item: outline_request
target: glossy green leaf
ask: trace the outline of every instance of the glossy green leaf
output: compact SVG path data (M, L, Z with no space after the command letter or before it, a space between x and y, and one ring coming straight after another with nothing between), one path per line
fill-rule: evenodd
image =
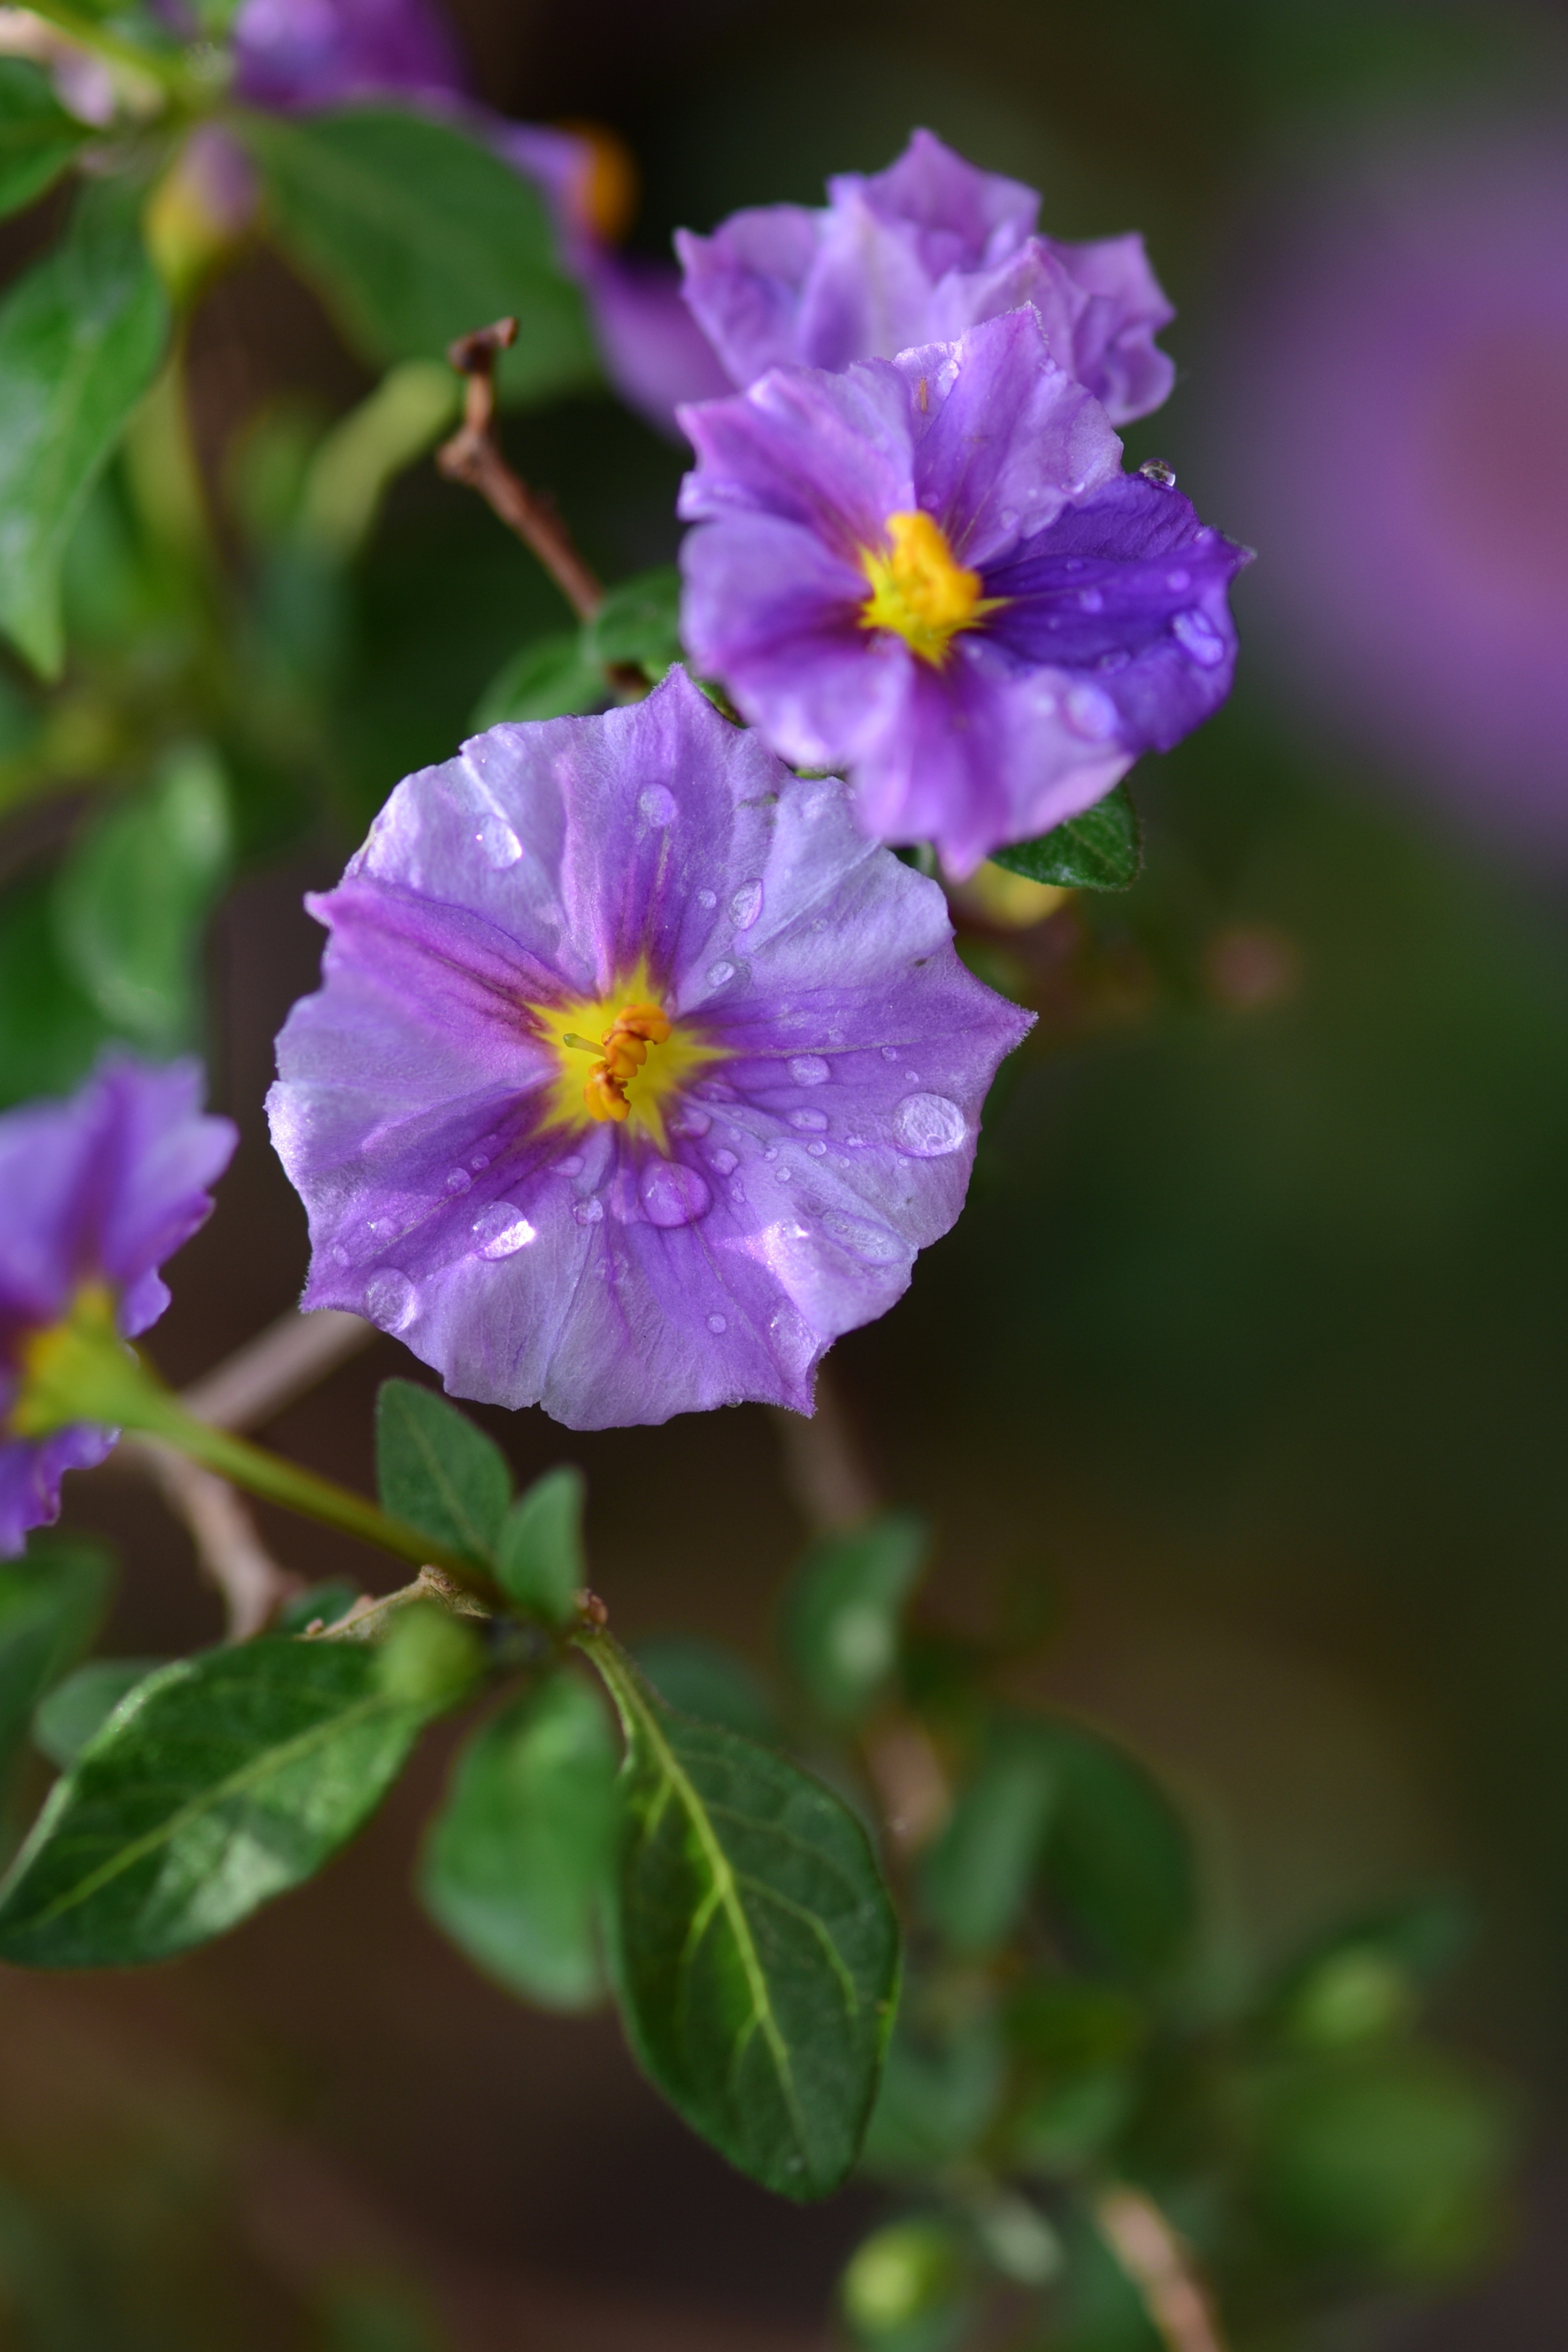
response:
M537 720L598 710L606 705L611 697L602 663L585 653L580 633L536 639L509 659L488 685L473 712L471 726L479 732L497 723Z
M930 1534L923 1520L912 1513L889 1512L852 1531L822 1538L806 1553L785 1594L783 1626L785 1653L796 1675L820 1711L836 1723L853 1723L887 1685L897 1664L902 1609L925 1563Z
M55 1788L0 1892L0 1959L34 1968L126 1966L164 1958L219 1936L270 1898L312 1875L363 1822L397 1776L422 1726L436 1710L388 1693L376 1644L268 1637L173 1663L150 1677L112 1716Z
M667 1705L681 1714L721 1726L764 1745L781 1745L781 1732L776 1715L758 1676L746 1662L721 1645L699 1636L670 1634L643 1640L635 1645L636 1663Z
M112 1559L100 1546L79 1540L34 1535L25 1558L0 1562L0 1771L7 1767L27 1731L36 1706L90 1642L106 1606L113 1571Z
M128 1692L167 1662L154 1659L99 1658L88 1661L67 1675L39 1702L32 1719L33 1742L48 1759L62 1769L69 1767Z
M232 839L226 783L209 749L194 743L174 753L150 786L110 806L86 834L58 874L55 897L56 935L66 967L111 1030L163 1055L191 1044L199 1034L202 995L200 955L206 919L230 870Z
M1128 1752L1080 1727L1057 1719L1041 1719L1035 1729L1058 1774L1058 1787L1043 1862L1044 1882L1053 1906L1097 1965L1135 1981L1173 1969L1188 1949L1196 1915L1196 1870L1191 1838L1176 1809L1146 1769Z
M538 190L484 144L442 121L376 106L295 121L247 116L243 131L265 173L270 222L287 254L319 289L360 354L377 366L409 358L443 359L451 341L505 315L519 319L520 337L501 362L497 379L502 401L532 403L595 380L597 362L583 296L555 266L553 229Z
M499 1448L465 1415L435 1391L412 1382L395 1379L383 1383L377 1396L375 1442L378 1494L384 1508L426 1535L483 1565L489 1562L510 1500L511 1477Z
M47 74L37 66L19 58L0 58L0 215L15 213L41 194L62 173L91 133L89 127L66 111L59 104Z
M1037 1738L1035 1725L1017 1718L996 1723L974 1773L960 1793L940 1837L922 1860L921 1886L931 1916L954 1951L977 1954L1003 1944L1017 1926L1026 1903L1058 1791L1058 1772L1048 1741Z
M420 1874L420 1895L428 1912L474 1963L510 1990L548 2007L573 2011L595 2005L605 1990L597 1920L614 1855L619 1820L615 1744L601 1700L573 1675L562 1673L483 1724L458 1759L445 1805L433 1825Z
M583 634L584 653L599 663L639 667L658 679L682 655L679 622L681 577L674 565L663 565L613 587Z
M1013 845L993 851L993 862L1038 883L1100 891L1126 890L1137 878L1142 864L1142 832L1127 785L1120 784L1091 808L1036 840Z
M562 1465L533 1483L508 1512L500 1531L495 1552L497 1579L512 1600L554 1624L565 1623L574 1612L577 1595L588 1582L582 1528L586 1484L580 1470Z
M646 2071L689 2124L740 2168L775 2191L801 2200L826 2195L846 2177L860 2149L894 2011L899 1964L898 1927L863 1828L835 1795L779 1757L722 1729L675 1716L606 1639L584 1643L612 1689L627 1744L620 1781L626 1818L612 1937L615 1983L628 2036Z
M26 274L0 301L0 626L41 673L57 676L64 660L59 581L66 545L89 493L158 367L168 330L165 298L140 243L131 195L120 184L105 183L89 189L79 202L65 245Z

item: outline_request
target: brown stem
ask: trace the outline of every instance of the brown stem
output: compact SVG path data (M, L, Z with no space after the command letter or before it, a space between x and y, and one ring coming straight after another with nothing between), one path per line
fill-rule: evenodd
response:
M269 1624L286 1602L303 1588L303 1579L276 1562L262 1540L251 1513L237 1491L226 1481L156 1440L127 1439L121 1456L144 1463L172 1510L184 1521L195 1542L202 1570L222 1596L226 1615L226 1639L232 1643L247 1641Z
M1213 2306L1186 2247L1160 2209L1146 2196L1123 2183L1103 2189L1093 2203L1096 2223L1141 2296L1147 2313L1167 2352L1226 2352Z
M448 348L450 364L467 379L465 415L458 433L437 451L437 461L441 473L479 492L500 520L522 540L550 574L581 621L591 621L605 599L602 585L579 554L550 501L530 488L506 462L497 436L494 374L499 354L515 341L519 326L515 318L506 318L459 339Z

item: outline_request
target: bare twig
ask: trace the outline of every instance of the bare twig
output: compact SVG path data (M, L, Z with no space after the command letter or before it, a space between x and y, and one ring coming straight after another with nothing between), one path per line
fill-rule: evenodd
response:
M1147 2314L1168 2352L1225 2352L1225 2347L1207 2293L1198 2276L1188 2250L1162 2211L1148 2197L1122 2183L1103 2190L1095 2200L1095 2218L1100 2229L1142 2299Z
M809 1416L775 1407L773 1416L783 1453L786 1487L801 1516L815 1533L830 1533L851 1527L870 1517L879 1507L880 1496L862 1454L835 1381L825 1365L817 1370L815 1413Z
M183 1393L182 1403L198 1418L240 1433L264 1423L376 1337L376 1328L356 1315L327 1308L304 1315L291 1308Z
M581 621L591 621L605 599L602 585L578 552L549 500L529 488L505 461L496 431L494 374L499 354L517 339L517 320L509 317L459 339L448 348L449 362L467 380L464 420L457 434L438 449L437 462L443 474L479 492L499 518L525 542L547 571Z

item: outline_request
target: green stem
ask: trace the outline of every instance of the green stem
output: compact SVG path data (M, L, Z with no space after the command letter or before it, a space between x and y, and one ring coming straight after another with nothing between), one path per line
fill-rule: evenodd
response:
M196 92L197 81L183 58L161 56L111 32L94 18L68 5L68 0L26 0L31 13L46 21L83 48L132 70L160 85L172 96L189 100Z

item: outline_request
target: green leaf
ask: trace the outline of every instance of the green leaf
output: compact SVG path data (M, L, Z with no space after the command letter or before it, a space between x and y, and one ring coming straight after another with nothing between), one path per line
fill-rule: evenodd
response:
M630 665L644 667L657 681L681 655L679 619L681 587L680 574L674 565L662 565L611 588L595 616L583 629L584 654L599 664Z
M116 183L101 183L84 193L64 247L28 271L0 301L0 626L41 673L57 677L64 661L59 578L67 542L97 478L158 367L168 330L165 298L140 242L128 192Z
M811 1547L784 1596L783 1631L784 1649L792 1667L819 1710L834 1723L852 1724L888 1684L897 1664L902 1608L925 1562L930 1530L916 1514L891 1511L847 1534L826 1537Z
M886 2179L917 2178L947 2168L971 2152L994 2121L1005 2083L1005 2057L993 2017L985 2013L962 2018L934 2042L918 2037L901 2019L891 2039L885 2071L864 2147L863 2161L866 2169Z
M33 1742L49 1760L63 1769L70 1766L129 1691L167 1663L160 1659L91 1659L61 1680L41 1701L32 1717Z
M510 1598L552 1622L563 1625L574 1613L577 1595L588 1582L582 1531L585 1484L581 1471L566 1465L544 1475L510 1507L500 1530L495 1555L497 1578Z
M483 1566L490 1562L510 1497L511 1477L499 1448L461 1412L432 1390L396 1378L383 1383L377 1397L375 1437L378 1494L384 1508L442 1545L448 1546Z
M596 1925L612 1864L619 1819L615 1745L601 1701L575 1675L559 1674L482 1725L459 1759L445 1806L433 1825L420 1874L420 1896L433 1917L475 1964L510 1990L550 2008L574 2011L596 2005L606 1990Z
M241 124L266 177L271 222L288 255L320 290L359 353L375 366L410 358L443 359L452 340L509 314L519 320L520 334L497 372L500 397L510 404L536 402L596 380L597 362L583 297L555 265L552 225L539 192L487 146L446 123L384 108L364 108L293 121L254 114Z
M35 1535L24 1558L0 1563L0 1772L7 1768L25 1737L37 1705L91 1641L106 1605L113 1572L111 1558L99 1546L87 1542Z
M1134 805L1124 782L1087 811L1037 839L993 851L993 862L1038 883L1100 891L1126 890L1137 878L1142 864L1142 835Z
M608 1640L593 1636L582 1643L611 1686L627 1745L620 1779L626 1822L613 1916L612 1969L627 2034L645 2070L690 2125L741 2169L767 2187L799 2200L829 2194L851 2169L865 2133L894 2011L899 1965L898 1927L863 1828L838 1799L783 1759L717 1727L696 1724L671 1713Z
M994 1725L976 1772L961 1792L942 1832L923 1860L921 1887L933 1919L954 1951L977 1954L1003 1944L1017 1927L1026 1903L1058 1791L1058 1772L1048 1740L1039 1739L1033 1723L1005 1718Z
M1043 1863L1043 1881L1055 1907L1082 1939L1091 1958L1115 1975L1135 1980L1163 1974L1185 1956L1196 1917L1196 1874L1192 1843L1181 1816L1150 1774L1127 1752L1080 1727L1058 1719L1040 1719L1034 1729L1057 1770L1058 1788Z
M435 1705L419 1706L387 1692L376 1644L265 1638L173 1663L147 1679L111 1717L56 1786L0 1893L0 1959L37 1968L127 1966L165 1958L217 1937L275 1895L311 1876L362 1824L394 1781Z
M41 194L65 170L91 132L89 127L65 111L57 100L48 75L38 67L16 57L0 58L0 215L15 213Z
M226 782L211 751L194 743L175 752L149 787L111 805L92 826L59 871L55 887L56 935L66 967L111 1029L161 1054L192 1044L200 1032L201 950L206 919L230 869L232 840Z
M38 1096L59 1095L70 1091L87 1073L108 1034L108 1025L67 969L56 939L52 877L29 875L0 898L0 1108Z
M637 1642L634 1653L638 1667L667 1705L681 1714L732 1730L743 1738L773 1747L783 1743L777 1717L761 1682L747 1663L717 1643L697 1636L668 1634Z
M469 722L478 732L499 723L537 720L603 709L611 698L602 663L584 653L582 634L552 635L531 643L511 657L487 685Z

